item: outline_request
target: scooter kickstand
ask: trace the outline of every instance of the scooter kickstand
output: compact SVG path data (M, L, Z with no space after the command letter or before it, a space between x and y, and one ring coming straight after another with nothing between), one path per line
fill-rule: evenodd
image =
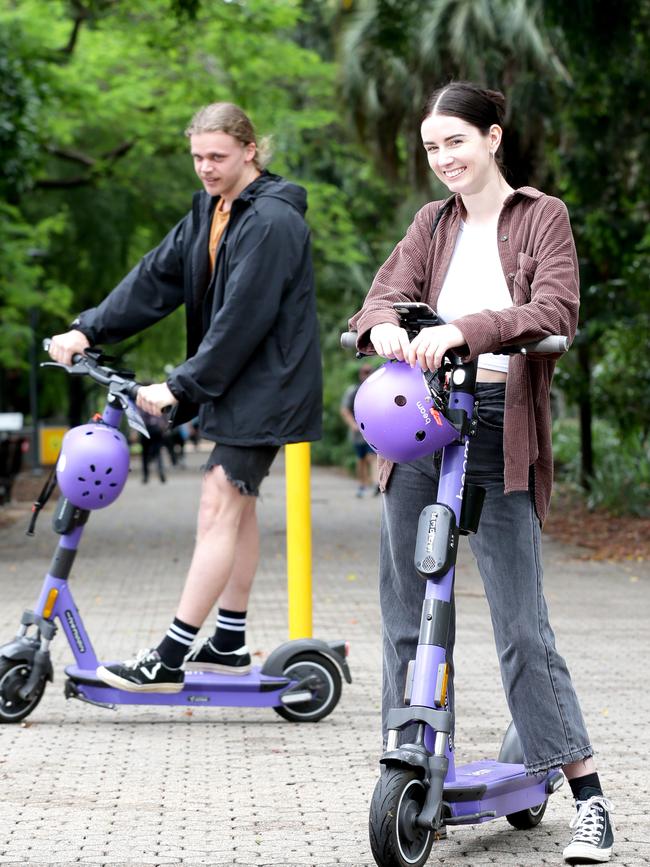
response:
M72 698L101 708L116 711L118 707L113 703L107 703L94 700L87 697L82 694L75 683L69 679L65 682L64 692L65 698L68 699Z

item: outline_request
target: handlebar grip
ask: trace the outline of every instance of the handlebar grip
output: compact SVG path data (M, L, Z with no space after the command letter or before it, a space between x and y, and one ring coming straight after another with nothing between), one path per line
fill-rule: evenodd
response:
M566 336L558 335L551 335L533 343L525 344L522 348L527 353L559 354L568 351L570 345L569 340Z
M84 359L84 354L74 353L71 358L71 363L72 365L76 364ZM42 347L44 351L49 353L49 350L52 342L50 338L44 338L42 341Z
M352 331L348 331L341 334L340 341L341 348L355 350L356 346L357 336L358 336L357 332Z

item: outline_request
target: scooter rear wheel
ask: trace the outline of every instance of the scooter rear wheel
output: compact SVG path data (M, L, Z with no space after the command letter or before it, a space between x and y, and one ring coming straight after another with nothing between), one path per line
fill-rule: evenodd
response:
M14 723L19 722L28 716L38 704L44 692L46 684L45 677L35 691L29 699L20 698L19 691L27 681L31 672L31 665L23 661L0 659L0 723Z
M427 862L435 837L434 832L417 826L415 820L422 810L426 796L425 785L415 771L402 768L389 768L381 774L374 791L371 803L369 822L370 845L374 859L379 867L421 867Z
M315 722L321 720L332 712L340 699L342 688L342 681L338 667L329 658L322 654L314 652L304 652L291 657L284 666L283 675L292 680L299 681L306 677L315 676L318 682L318 686L311 689L312 699L294 704L277 706L273 709L285 719L292 722Z
M519 830L525 830L530 829L538 825L541 821L544 815L548 801L546 800L534 807L506 815L507 821L515 828Z

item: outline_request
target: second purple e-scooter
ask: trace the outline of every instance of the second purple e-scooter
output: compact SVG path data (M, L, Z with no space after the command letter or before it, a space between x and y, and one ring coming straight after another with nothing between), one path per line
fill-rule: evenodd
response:
M442 450L437 502L426 507L419 517L414 568L426 582L416 657L409 666L404 707L391 709L387 716L388 746L380 761L383 768L372 797L369 826L372 853L378 867L423 867L435 841L444 835L445 826L480 823L503 816L517 829L532 828L542 820L549 796L564 782L559 769L539 774L527 774L519 738L512 722L506 732L498 758L457 766L454 759L453 714L446 697L451 669L446 655L459 537L477 531L485 490L465 480L469 446L476 429L475 399L476 361L464 363L459 355L448 351L446 364L437 373L423 373L402 362L390 362L377 369L358 390L354 415L368 444L383 456L401 463ZM420 302L393 305L411 339L423 328L441 323L430 308ZM566 337L550 336L534 344L507 347L507 353L562 353L569 347ZM400 427L394 413L411 413L410 436L396 444L395 431ZM356 333L342 335L343 347L356 346ZM399 743L402 730L415 731L408 743ZM390 412L378 406L389 390ZM393 445L388 450L376 443Z
M90 512L109 506L118 498L126 482L129 468L129 446L119 427L125 414L131 427L146 434L146 428L133 401L139 387L131 373L108 367L99 353L88 349L84 355L76 355L71 366L48 362L43 367L60 367L72 376L88 376L108 389L106 408L89 423L71 429L64 438L55 474L62 493L54 514L53 529L61 537L44 580L35 609L24 611L18 633L12 641L0 646L0 723L19 722L29 715L38 704L53 673L49 647L60 625L73 654L74 664L66 667L65 696L114 710L119 705L180 705L188 707L268 707L292 722L315 722L333 712L342 691L342 676L350 683L346 641L326 642L309 638L288 641L272 651L261 667L255 665L249 674L237 676L207 672L187 673L182 691L173 694L130 692L111 687L98 678L95 671L100 664L73 597L68 581Z

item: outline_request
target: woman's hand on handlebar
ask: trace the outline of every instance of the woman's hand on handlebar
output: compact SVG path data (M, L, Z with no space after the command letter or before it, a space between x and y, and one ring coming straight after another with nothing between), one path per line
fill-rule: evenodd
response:
M51 339L48 351L51 358L57 362L70 366L72 363L72 357L76 354L82 354L90 345L88 338L80 331L75 328L65 333L54 335Z
M137 394L136 403L139 408L151 415L157 416L161 416L164 410L174 405L178 402L165 382L140 387Z
M407 333L405 329L391 323L381 323L373 327L370 332L370 340L377 354L386 358L404 361L409 349L409 342Z
M413 367L418 363L422 370L435 371L442 365L445 353L450 349L459 347L465 344L465 339L461 331L452 324L441 325L423 328L410 344L404 359Z

